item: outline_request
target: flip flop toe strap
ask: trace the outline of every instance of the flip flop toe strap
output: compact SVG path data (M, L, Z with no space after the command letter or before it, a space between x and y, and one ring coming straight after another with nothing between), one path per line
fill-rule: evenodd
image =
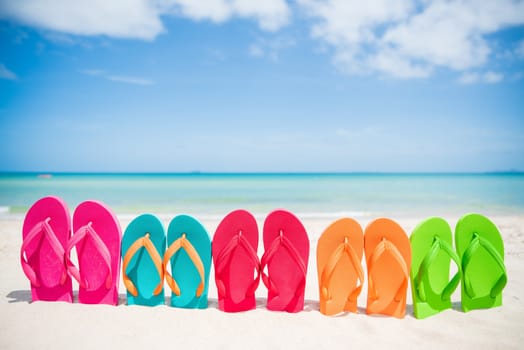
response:
M264 272L265 268L272 260L280 247L284 247L287 251L292 259L299 268L301 272L301 280L296 289L296 294L300 294L305 281L307 270L306 266L300 254L296 249L291 241L280 231L279 235L273 240L270 246L263 255L261 259L261 276L264 283L271 292L277 295L279 294L278 289L275 284L268 275Z
M45 220L38 223L31 229L23 241L20 252L20 259L22 267L24 273L30 281L33 286L40 287L43 283L47 288L52 288L64 284L67 279L67 271L64 262L65 252L62 245L53 230L49 223L52 218L46 218ZM34 270L29 263L30 255L28 255L27 248L39 235L43 234L43 238L47 239L50 246L58 259L62 262L63 268L60 279L50 285L48 285L39 278ZM33 254L37 251L34 249Z
M381 312L392 302L400 302L402 299L408 284L409 274L407 266L403 256L395 245L384 237L381 242L378 244L368 260L369 272L368 280L371 299L373 300L369 308L376 312ZM386 254L390 254L395 260L402 271L402 275L403 279L395 294L386 298L380 295L376 288L373 276L374 267L378 264L376 263Z
M338 264L344 255L348 257L354 270L357 274L359 283L355 287L353 290L349 291L347 299L347 303L354 303L357 299L361 292L364 279L364 274L362 266L358 257L347 237L344 237L344 242L339 244L330 256L321 274L321 287L320 287L323 299L329 302L332 298L329 290L331 279Z
M467 273L467 269L472 258L478 250L482 247L488 252L502 272L501 276L497 280L492 287L490 293L490 297L495 298L504 288L507 283L507 275L503 258L497 250L488 240L476 233L474 233L471 241L468 247L465 251L462 257L462 268L464 279L465 291L470 298L474 298L478 295L472 286L471 281Z
M129 248L123 258L122 271L124 285L130 294L137 298L138 294L138 290L127 274L127 271L129 264L135 255L143 248L146 250L157 271L159 278L159 282L153 292L154 297L158 295L163 291L164 271L163 262L155 246L150 238L150 234L146 233L143 237L138 238Z
M421 301L426 302L427 300L425 289L427 287L431 288L430 283L424 285L423 281L425 276L427 276L430 266L434 263L439 252L443 251L456 263L458 270L453 277L443 289L440 293L433 291L434 294L438 294L441 296L441 300L445 301L449 301L452 293L457 289L462 274L460 260L457 254L456 254L448 243L442 240L437 236L435 236L432 245L419 267L415 281L415 288Z
M228 296L228 290L223 280L223 274L231 262L234 251L240 247L246 252L256 272L256 276L255 278L246 291L245 295L246 297L254 293L258 286L260 279L260 262L256 252L248 240L244 236L240 230L222 249L218 254L215 260L216 261L215 268L215 277L218 291L221 296Z
M79 270L73 263L70 258L70 252L74 246L76 246L87 237L91 239L97 251L100 255L106 269L105 288L109 290L111 288L112 282L111 255L108 248L104 242L93 228L91 223L88 224L79 228L70 240L67 247L66 256L66 261L67 269L70 275L77 280L81 288L88 290L96 290L100 288L103 282L101 281L97 284L90 283L86 277L82 278Z
M163 263L166 281L173 292L176 296L180 296L181 292L177 283L170 273L167 266L172 257L182 248L185 250L199 274L200 278L200 282L195 293L196 297L200 297L204 289L205 274L204 265L198 253L194 247L186 237L185 232L181 237L174 241L167 250L164 256ZM170 266L174 271L174 265Z

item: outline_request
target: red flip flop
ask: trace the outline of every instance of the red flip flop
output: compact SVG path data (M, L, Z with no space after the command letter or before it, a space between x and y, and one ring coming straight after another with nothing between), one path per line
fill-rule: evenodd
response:
M256 221L252 214L244 210L236 210L227 215L220 223L215 233L212 244L212 255L215 268L215 281L217 286L219 303L219 309L226 312L236 312L250 310L256 308L255 292L258 286L260 278L260 263L257 255L258 241L258 229Z
M268 215L264 223L263 236L265 252L261 260L262 279L268 290L267 309L276 311L299 312L304 308L304 296L309 253L309 241L305 228L297 217L285 210L275 210ZM268 273L263 272L266 266Z
M73 224L74 234L67 246L67 257L72 248L76 247L79 269L67 258L67 265L68 271L79 283L79 290L78 299L80 303L91 304L101 304L118 305L118 291L120 266L121 230L117 219L110 209L102 203L95 201L85 201L78 206L73 215Z
M65 252L71 232L70 227L70 216L67 206L63 200L57 197L45 197L34 203L25 216L23 227L23 241L20 253L20 258L23 271L31 283L32 300L72 302L72 284L71 279L68 275L64 261Z

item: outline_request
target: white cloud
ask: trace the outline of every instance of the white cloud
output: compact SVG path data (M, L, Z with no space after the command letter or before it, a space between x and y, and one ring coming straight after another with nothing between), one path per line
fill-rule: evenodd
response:
M13 80L17 80L17 75L6 67L3 63L0 63L0 79Z
M249 47L248 51L251 56L258 57L265 57L274 62L278 62L280 58L281 51L292 47L296 45L295 40L289 37L280 36L275 38L271 39L258 38L255 43L252 43Z
M186 0L167 0L163 3L170 3L175 7L174 11L192 19L199 20L210 20L218 23L226 21L233 17L252 18L256 19L262 29L270 31L275 31L287 24L291 13L285 0L264 0L260 1L246 0L208 0L204 1Z
M152 80L143 78L128 76L122 76L110 75L106 77L107 79L112 81L119 82L136 85L153 85L154 83Z
M475 0L370 0L366 1L352 0L297 0L299 4L315 22L311 32L312 36L330 44L334 50L334 61L346 71L350 73L369 73L376 72L401 78L424 77L431 75L435 68L442 67L461 72L480 67L488 62L492 49L486 35L507 27L524 24L524 0L479 1ZM473 76L465 76L466 81L472 80ZM493 76L485 79L498 80Z
M518 43L517 47L515 51L518 57L523 58L524 58L524 40L522 40Z
M380 71L384 72L394 77L401 78L424 78L430 76L433 70L432 66L427 64L414 63L404 56L394 50L386 49L370 57L368 61L369 65Z
M215 61L223 62L224 61L227 59L227 55L222 51L218 49L214 48L210 48L206 50L209 57L211 58Z
M255 19L263 30L274 31L289 23L290 11L285 0L266 0L262 1L242 0L131 0L93 0L89 1L73 0L24 0L14 1L0 0L0 17L11 18L25 24L45 29L69 34L90 36L95 35L103 35L119 38L133 38L147 40L152 40L165 30L160 16L175 15L187 17L196 20L208 20L219 23L235 17Z
M69 35L57 32L47 32L42 35L46 38L46 39L52 42L59 44L71 46L76 44L77 43L73 37Z
M154 85L154 81L146 78L138 77L134 76L118 75L111 74L103 70L97 69L85 69L80 71L81 73L92 76L97 77L101 77L114 82L118 82L136 85L148 86L149 85Z
M466 72L468 73L464 73L459 77L458 82L465 85L473 84L479 82L480 78L480 76L478 73L470 72Z
M491 71L488 71L483 74L476 72L468 72L464 73L457 79L460 84L468 85L478 83L484 83L493 84L502 81L504 77L503 74Z
M491 84L500 82L503 78L503 74L490 71L489 71L484 74L483 79L486 83L490 83Z
M3 17L13 18L25 24L49 30L78 35L106 35L119 38L136 38L150 40L164 30L160 17L159 9L155 1L137 0L114 0L110 1L100 0L85 1L51 0L23 0L19 1L2 1L0 11Z
M83 69L85 70L81 70L81 72L87 75L96 76L101 76L105 74L105 71L98 69Z
M249 47L249 54L252 56L256 57L260 57L264 56L264 50L257 44L251 44Z

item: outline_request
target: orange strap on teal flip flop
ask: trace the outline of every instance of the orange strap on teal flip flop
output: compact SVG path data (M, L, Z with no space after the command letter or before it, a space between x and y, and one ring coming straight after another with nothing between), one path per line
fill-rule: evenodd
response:
M202 293L204 288L205 274L204 265L198 253L194 247L186 237L186 234L182 234L182 236L175 240L169 247L166 251L163 261L163 266L164 268L166 281L173 292L176 296L180 296L181 292L179 287L176 281L168 271L167 266L172 257L181 249L183 248L193 263L199 274L201 279L201 281L197 288L195 293L196 297L200 297ZM172 265L172 269L174 268Z
M153 292L153 295L157 295L161 292L163 288L164 274L164 268L161 257L150 238L150 234L146 233L143 237L139 238L130 246L125 255L123 261L122 269L123 275L123 281L126 288L134 297L138 296L138 291L136 287L126 273L127 268L130 262L135 255L140 249L145 248L149 255L157 270L160 279L159 283Z

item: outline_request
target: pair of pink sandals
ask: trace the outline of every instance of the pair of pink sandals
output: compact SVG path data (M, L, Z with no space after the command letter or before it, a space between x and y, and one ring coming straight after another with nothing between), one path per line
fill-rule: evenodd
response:
M275 311L300 312L304 306L304 298L309 252L309 240L305 229L299 219L289 212L282 210L277 210L270 213L265 220L263 228L263 239L265 251L260 261L257 254L259 236L257 223L253 215L244 210L236 210L227 215L220 223L215 233L212 244L212 255L215 268L215 277L218 293L219 309L228 312L236 312L250 310L256 307L255 292L261 279L268 290L267 309Z
M32 300L73 302L72 277L79 283L78 302L88 304L104 304L117 305L120 265L121 231L117 218L108 207L98 201L85 201L75 209L72 219L73 234L71 237L71 218L66 203L58 197L46 197L39 200L29 209L23 224L23 241L20 254L21 264L24 272L31 283ZM76 247L78 268L74 264L70 256L72 247Z

